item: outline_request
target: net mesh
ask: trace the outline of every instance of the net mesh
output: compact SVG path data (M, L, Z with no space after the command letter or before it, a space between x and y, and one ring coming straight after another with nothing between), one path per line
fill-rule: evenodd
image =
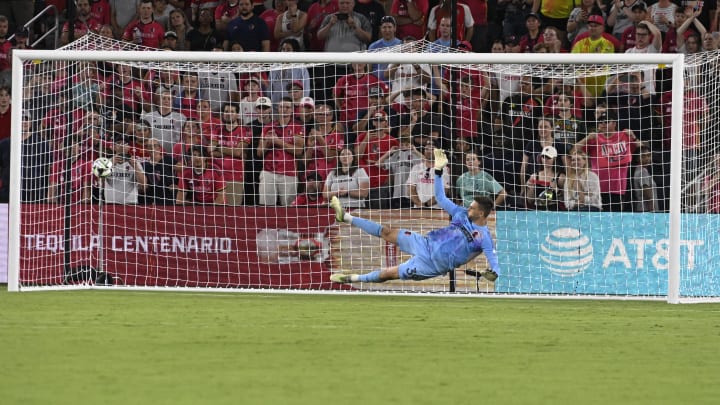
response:
M23 84L23 134L21 285L90 284L105 271L117 283L135 286L175 286L586 294L655 296L666 294L670 161L670 111L674 96L684 101L682 196L684 281L688 296L717 295L714 271L718 204L717 52L686 56L685 93L672 94L669 69L660 65L549 64L391 64L375 63L344 65L283 63L279 53L277 63L26 61ZM326 200L336 194L353 214L388 226L423 234L448 225L448 216L433 199L432 149L445 148L451 161L443 178L445 193L458 206L469 206L476 196L490 196L499 210L489 218L502 270L496 283L478 275L489 266L484 254L452 273L429 279L343 285L329 282L330 273L359 273L404 263L410 256L396 246L345 224L337 224ZM88 33L62 50L158 51ZM458 52L423 40L374 51L387 53ZM105 179L92 175L92 163L101 156L113 160L113 173Z

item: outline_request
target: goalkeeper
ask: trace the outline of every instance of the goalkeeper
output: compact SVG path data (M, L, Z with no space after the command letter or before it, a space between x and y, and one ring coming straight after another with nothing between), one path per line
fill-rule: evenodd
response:
M445 196L442 179L443 168L447 165L447 158L443 150L435 148L435 171L434 188L435 198L440 206L450 214L452 218L449 226L429 232L426 237L411 231L395 229L345 213L338 199L333 197L329 205L335 210L337 221L350 223L369 234L383 239L398 246L402 251L414 256L400 265L375 270L365 274L333 274L329 280L339 283L368 282L375 283L398 279L421 280L443 275L454 269L467 263L483 252L487 258L490 268L480 272L488 281L495 281L500 271L493 241L487 226L487 219L493 209L493 201L486 197L475 197L468 209L453 203Z

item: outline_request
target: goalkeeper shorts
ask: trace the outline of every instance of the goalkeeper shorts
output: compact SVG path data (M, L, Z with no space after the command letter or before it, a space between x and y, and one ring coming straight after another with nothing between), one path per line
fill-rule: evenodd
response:
M397 245L400 250L413 256L407 261L399 265L399 278L403 280L422 280L442 275L448 272L438 270L431 259L428 239L421 235L411 231L401 229L398 234Z

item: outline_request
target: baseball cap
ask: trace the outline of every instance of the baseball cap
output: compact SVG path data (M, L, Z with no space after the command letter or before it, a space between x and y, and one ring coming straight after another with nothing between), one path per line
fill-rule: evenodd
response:
M178 37L176 33L177 32L171 31L167 31L166 33L165 31L164 37L167 38L171 37L177 39Z
M632 5L631 10L633 11L637 9L644 10L642 11L647 11L647 6L645 2L641 1L639 1Z
M457 48L460 49L464 49L470 51L472 51L472 45L470 42L466 41L461 41L457 44Z
M504 44L507 45L515 46L519 44L519 39L515 36L511 35L504 37Z
M595 15L590 15L588 18L588 24L593 23L601 25L604 25L605 22L603 17L600 15L593 14Z
M314 108L315 107L315 103L312 97L303 97L300 101L300 106L310 106Z
M29 30L26 28L20 28L15 32L15 36L18 37L22 37L26 38L29 37Z
M380 110L373 115L373 119L379 120L380 119L385 120L387 119L387 115L384 111Z
M295 86L300 87L298 88L303 89L304 87L302 82L298 80L296 80L291 83L287 85L286 89L289 90L290 90Z
M396 26L397 25L396 21L394 17L389 15L387 15L383 17L382 18L380 22L382 23L380 24L386 23L390 23Z
M526 16L526 20L532 18L534 18L540 21L540 16L536 13L530 13Z
M382 88L378 87L371 87L368 91L368 95L371 97L383 96L384 95L384 91Z
M617 113L611 110L608 110L604 112L597 118L598 123L599 122L615 121L618 119L617 114Z
M258 107L263 106L271 108L272 107L272 103L270 99L267 97L260 97L256 100L255 104L255 107Z
M544 147L540 155L551 158L556 158L558 154L557 149L552 146L548 146Z

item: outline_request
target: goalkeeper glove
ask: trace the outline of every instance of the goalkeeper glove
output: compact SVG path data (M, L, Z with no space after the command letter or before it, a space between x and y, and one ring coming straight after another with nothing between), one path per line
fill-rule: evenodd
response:
M480 272L480 275L488 281L492 282L496 280L498 277L498 273L491 269L485 269Z
M442 176L444 167L447 165L448 161L447 157L443 149L435 148L434 151L434 166L436 174Z

